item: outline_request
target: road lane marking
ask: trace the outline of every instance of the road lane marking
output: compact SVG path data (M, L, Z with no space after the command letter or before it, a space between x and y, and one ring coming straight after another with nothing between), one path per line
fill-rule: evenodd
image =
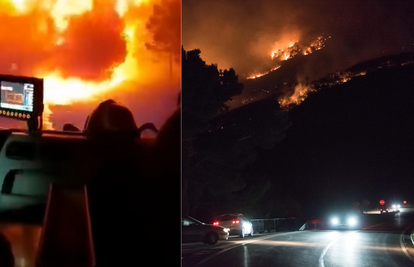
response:
M268 235L250 240L242 241L238 241L241 243L236 243L236 245L231 246L227 248L217 252L208 257L204 259L200 262L197 264L193 266L196 267L200 266L211 259L212 258L217 256L218 255L235 248L241 246L242 246L255 242L262 240L271 238L275 236L284 235L288 234L301 233L298 231L294 231L296 232L275 233L275 234Z
M363 228L364 230L374 227L381 225L386 224L392 221L388 221L383 223L382 223L370 226Z
M319 259L319 267L324 267L324 257L327 252L332 245L338 241L338 240L343 238L354 233L358 232L358 230L357 230L339 237L334 240L327 245L324 249Z
M404 232L406 232L409 228L413 226L414 224L409 225L406 229L402 230L404 231L400 234L400 244L401 248L404 253L410 260L414 262L414 260L412 256L410 254L403 240L404 240L405 234L404 236ZM411 236L411 231L410 234ZM412 238L411 239L412 241ZM414 243L413 244L414 246Z

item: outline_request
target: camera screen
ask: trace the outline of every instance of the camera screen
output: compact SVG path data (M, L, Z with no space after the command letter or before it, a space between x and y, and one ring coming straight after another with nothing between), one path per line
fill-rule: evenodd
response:
M1 88L1 97L0 108L18 111L33 112L34 84L30 83L22 83L16 82L2 81L0 82Z

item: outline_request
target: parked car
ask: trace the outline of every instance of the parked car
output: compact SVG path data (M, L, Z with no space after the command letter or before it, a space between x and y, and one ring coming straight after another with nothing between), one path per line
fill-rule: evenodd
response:
M219 216L215 219L213 224L218 226L222 226L230 229L229 233L230 235L234 235L236 234L243 238L247 235L253 236L254 232L252 224L247 218L245 218L243 214L224 214Z
M208 224L199 221L189 216L183 216L182 219L182 241L185 242L197 241L201 241L206 244L214 244L218 242L218 240L227 240L229 235L229 229L225 228L225 227Z

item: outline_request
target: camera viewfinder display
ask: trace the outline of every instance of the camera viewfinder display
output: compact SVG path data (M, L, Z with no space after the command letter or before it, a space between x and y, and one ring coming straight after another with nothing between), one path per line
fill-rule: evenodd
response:
M43 79L41 79L30 77L4 75L0 75L0 86L1 90L0 99L0 116L6 117L19 120L29 120L30 118L40 116L43 111Z
M33 98L34 84L28 83L21 83L13 82L1 81L1 98L0 107L10 109L24 111L33 112Z

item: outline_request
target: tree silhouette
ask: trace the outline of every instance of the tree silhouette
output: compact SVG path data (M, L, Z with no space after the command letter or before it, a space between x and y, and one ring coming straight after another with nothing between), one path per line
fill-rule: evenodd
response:
M149 19L146 26L149 31L153 34L153 39L151 43L146 43L147 49L162 53L166 53L170 54L172 60L179 63L180 61L181 33L181 3L177 0L161 0L163 1L159 4L154 5L152 16Z
M228 106L224 104L236 95L241 94L243 88L242 84L238 82L238 77L233 69L227 70L218 70L217 65L208 65L201 59L200 55L201 51L197 49L187 52L182 48L182 88L183 94L182 98L183 118L183 122L185 126L182 134L186 136L199 133L207 130L208 122L222 109L228 110Z
M265 179L254 189L254 183L250 182L241 175L248 166L256 160L257 150L271 148L284 137L285 131L291 125L285 113L281 111L276 99L266 99L234 110L228 111L227 103L233 96L241 93L243 85L238 82L238 77L233 69L223 71L218 69L216 65L208 65L200 57L201 51L197 49L186 52L183 48L182 53L182 90L183 152L182 156L183 186L183 213L194 214L198 203L206 203L215 205L216 210L221 210L217 206L221 199L225 199L233 196L243 196L246 202L257 202L269 187ZM258 194L252 193L257 190ZM230 209L231 205L226 207Z

